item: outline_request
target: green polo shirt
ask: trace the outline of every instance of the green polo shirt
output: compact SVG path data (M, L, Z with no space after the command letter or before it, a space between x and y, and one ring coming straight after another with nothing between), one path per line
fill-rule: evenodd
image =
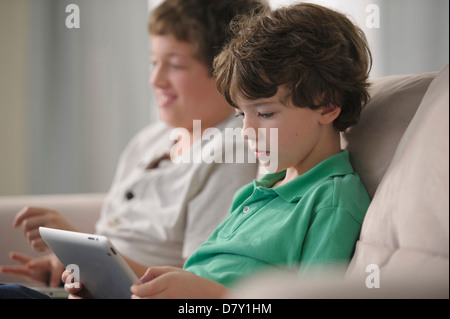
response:
M191 256L187 261L184 268L198 275L215 281L227 286L232 285L237 279L269 266L284 267L305 270L313 266L337 262L348 262L353 254L355 244L358 238L365 213L370 203L370 199L358 175L354 172L349 160L348 151L343 151L322 162L312 169L284 185L272 188L270 187L285 177L286 172L265 175L261 179L241 188L235 195L230 212L227 218Z

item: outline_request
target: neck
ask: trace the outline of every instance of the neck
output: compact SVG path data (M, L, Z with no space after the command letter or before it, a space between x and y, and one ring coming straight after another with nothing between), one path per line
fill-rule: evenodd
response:
M302 175L308 171L316 166L323 161L341 152L340 135L339 131L338 131L333 128L330 134L325 134L319 142L303 160L296 165L288 168L286 171L286 177L275 186L278 186L284 184Z

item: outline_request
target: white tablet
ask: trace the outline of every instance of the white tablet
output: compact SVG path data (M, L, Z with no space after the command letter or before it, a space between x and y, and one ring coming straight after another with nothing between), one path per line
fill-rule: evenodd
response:
M55 229L40 227L39 229L40 235L66 268L71 270L75 279L80 282L92 298L101 299L111 298L116 299L131 298L130 287L139 280L126 262L106 237L98 235L66 231Z

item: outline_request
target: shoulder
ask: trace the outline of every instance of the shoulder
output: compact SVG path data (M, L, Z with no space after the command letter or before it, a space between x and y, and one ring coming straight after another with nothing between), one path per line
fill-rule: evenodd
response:
M136 155L146 151L150 148L159 147L159 144L163 145L170 145L170 133L171 127L166 124L162 122L158 121L150 124L146 126L137 132L131 139L124 150L124 154L131 154Z
M130 145L144 145L150 143L154 143L154 138L160 138L165 136L169 136L171 128L163 122L159 121L150 124L146 126L136 133L134 137L130 141Z
M316 204L316 212L325 211L336 210L349 214L353 219L359 223L363 221L365 214L370 203L370 198L361 180L355 172L349 174L333 176L316 185L315 189L311 190L309 196L313 197Z

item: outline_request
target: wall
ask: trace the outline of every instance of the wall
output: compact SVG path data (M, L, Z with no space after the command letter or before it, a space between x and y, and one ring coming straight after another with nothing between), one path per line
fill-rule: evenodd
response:
M0 2L0 43L1 47L0 54L0 195L28 193L27 172L28 144L26 133L26 125L27 83L26 79L27 75L27 52L29 48L29 2L24 0L17 0Z
M155 120L154 99L148 84L149 70L149 53L147 27L148 10L158 4L161 0L0 0L0 195L60 193L105 192L110 185L119 155L130 138L142 127ZM449 60L449 0L321 0L316 2L336 8L349 14L366 31L374 56L373 77L395 74L417 73L440 70ZM81 29L68 29L65 24L67 4L79 4L81 17ZM367 28L367 5L376 4L380 10L380 28ZM273 6L293 3L293 0L270 0Z
M149 47L147 29L148 9L146 0L125 1L121 0L0 0L2 43L1 63L2 93L0 97L2 129L0 148L2 152L0 171L0 195L21 194L104 192L111 183L119 155L129 140L135 133L154 119L150 110L152 95L149 86ZM77 4L80 9L80 28L67 28L66 19L69 14L66 9L69 4Z
M427 72L440 70L449 62L449 1L442 0L318 0L310 0L312 2L336 9L349 15L366 33L373 56L373 68L371 74L371 78L395 74L406 74ZM273 7L287 5L301 1L292 0L268 0ZM379 9L379 26L375 27L371 22L374 5Z

